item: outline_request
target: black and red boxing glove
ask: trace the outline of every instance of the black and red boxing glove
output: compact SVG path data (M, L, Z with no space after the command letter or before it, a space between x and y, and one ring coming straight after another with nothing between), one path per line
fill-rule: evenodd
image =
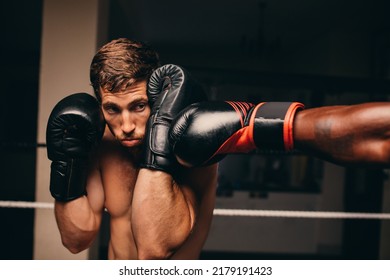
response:
M259 149L267 149L288 151L293 150L293 124L295 113L304 108L303 104L296 102L266 102L255 105L247 102L221 101L216 101L212 102L203 102L191 105L180 113L172 123L169 135L171 147L173 152L180 163L189 167L207 165L217 162L228 154L241 153L249 153Z
M100 141L104 132L105 124L104 118L96 98L86 93L75 93L64 98L58 102L51 112L48 122L46 131L47 153L48 157L51 161L50 190L51 194L56 200L65 202L73 200L86 194L85 190L87 174L87 165L91 151Z
M192 77L188 71L181 67L173 64L169 64L156 69L152 74L148 83L148 97L151 108L151 113L146 128L146 134L144 146L144 156L140 166L144 168L163 171L172 174L177 165L177 161L171 152L168 140L168 133L171 122L177 115L182 110L190 104L206 100L206 95L201 85Z

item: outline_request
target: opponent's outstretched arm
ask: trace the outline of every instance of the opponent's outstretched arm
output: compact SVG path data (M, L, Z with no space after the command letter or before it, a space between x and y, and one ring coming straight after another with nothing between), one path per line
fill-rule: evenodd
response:
M298 113L294 122L294 140L296 148L305 152L336 163L344 165L357 165L386 167L390 166L390 102L373 102L354 105L334 106L326 106L304 110Z
M382 102L343 106L327 106L310 109L304 109L302 104L291 102L273 102L261 103L257 105L245 102L233 102L215 101L194 104L184 109L173 122L169 133L172 149L177 158L185 166L200 166L219 161L227 154L253 152L257 149L286 151L296 149L332 162L345 165L349 164L386 167L390 166L390 103Z

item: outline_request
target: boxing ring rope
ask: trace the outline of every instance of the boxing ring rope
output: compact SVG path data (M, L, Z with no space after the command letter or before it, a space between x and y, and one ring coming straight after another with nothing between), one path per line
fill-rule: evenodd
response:
M239 216L252 217L262 217L285 218L305 218L328 219L373 219L390 220L390 213L370 213L348 212L317 211L306 211L284 210L260 210L238 209L220 209L216 208L214 211L214 216L230 216L235 217ZM13 201L0 201L0 208L22 208L29 209L27 208L38 209L54 209L54 203L46 202Z
M306 211L284 210L259 210L237 209L214 209L214 215L227 216L235 216L258 217L264 217L287 218L309 218L332 219L390 219L390 213L373 213L343 212L321 211Z
M42 209L54 209L54 203L44 202L39 202L21 201L0 201L0 208L24 208L29 209L27 208Z

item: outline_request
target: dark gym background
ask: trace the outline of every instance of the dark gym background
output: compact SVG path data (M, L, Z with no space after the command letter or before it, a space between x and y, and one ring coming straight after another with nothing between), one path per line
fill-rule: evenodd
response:
M125 37L147 41L160 52L162 61L186 66L209 88L211 97L223 98L248 99L253 102L260 101L300 99L310 106L326 105L325 94L336 95L343 92L358 92L358 96L345 99L345 103L387 100L390 92L390 2L386 0L358 1L349 0L293 1L284 0L232 1L181 1L177 0L159 1L131 1L111 0L110 4L109 39ZM0 200L34 201L37 115L42 8L43 2L35 0L8 1L1 2L1 95L0 110L3 123L0 136L1 165ZM376 220L362 221L344 220L343 251L336 255L270 255L265 252L256 254L217 252L203 252L202 258L234 259L241 258L253 258L294 259L307 258L378 259L380 222ZM33 238L34 210L0 208L0 259L31 259L33 255ZM381 212L384 171L347 168L345 182L345 211L364 212ZM345 52L334 55L331 51L326 53L304 48L306 44L319 38L331 30L336 30L341 38L352 32L359 34L357 42L349 42ZM280 92L280 95L244 95L240 92L224 96L222 89L230 84L236 87L263 86L270 92ZM300 49L304 49L313 60L300 64L295 61L293 55ZM323 71L330 59L343 61L338 71ZM320 191L315 184L307 184L302 187L303 192ZM288 186L281 186L277 189L263 189L264 194L270 191L288 191ZM354 46L364 42L366 51L355 52ZM306 89L308 93L295 95L294 89ZM367 65L363 71L357 67L358 60ZM219 89L218 93L213 92L214 87ZM210 61L201 64L196 61ZM287 92L292 95L282 95Z

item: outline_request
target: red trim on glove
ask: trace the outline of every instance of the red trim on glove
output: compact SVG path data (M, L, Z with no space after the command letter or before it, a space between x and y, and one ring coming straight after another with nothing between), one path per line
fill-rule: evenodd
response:
M218 154L239 153L247 153L256 149L253 137L253 132L254 114L252 114L250 122L248 126L245 126L245 120L251 108L255 105L251 103L245 102L226 101L236 112L241 124L242 128L237 131L224 142L214 154L212 157ZM256 106L260 106L260 104Z
M293 122L297 111L304 108L304 104L297 102L293 102L286 113L284 121L283 130L284 146L286 151L292 151L294 147Z
M218 154L241 153L247 153L256 149L255 142L254 144L252 129L251 130L249 126L242 128L235 133L224 142L213 156L213 157Z

